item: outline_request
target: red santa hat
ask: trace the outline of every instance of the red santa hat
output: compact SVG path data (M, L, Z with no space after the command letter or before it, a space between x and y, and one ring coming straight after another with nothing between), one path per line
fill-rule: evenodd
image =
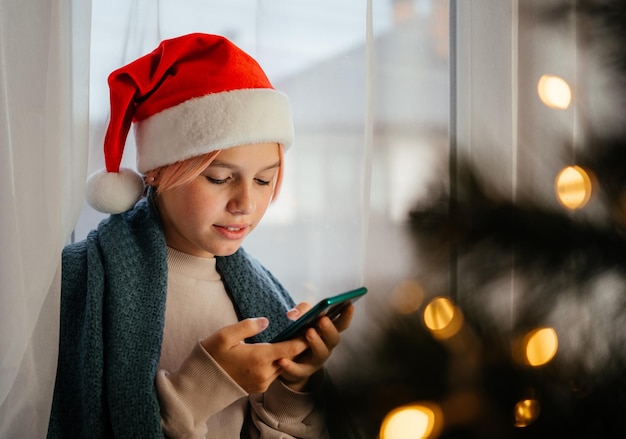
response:
M87 181L87 200L92 207L104 213L119 213L130 209L143 194L144 184L142 178L132 170L120 168L125 142L132 123L134 123L137 149L137 168L140 173L213 151L245 144L275 142L282 144L286 150L293 143L293 127L290 103L286 95L274 89L261 67L255 60L224 37L195 33L164 41L154 51L111 73L109 78L111 114L104 142L105 169L92 174Z

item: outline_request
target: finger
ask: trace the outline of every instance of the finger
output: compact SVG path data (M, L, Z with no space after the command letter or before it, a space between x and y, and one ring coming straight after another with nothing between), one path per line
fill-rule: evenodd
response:
M281 368L281 372L280 376L284 378L289 382L304 380L314 373L318 369L309 362L301 362L288 359L284 358L278 361Z
M269 320L264 317L259 317L257 318L251 318L245 319L231 326L225 327L228 336L232 341L234 345L258 334L266 329L269 325Z
M251 318L245 319L232 325L227 326L219 330L203 341L203 345L207 348L208 345L217 345L229 348L241 343L247 339L261 332L267 328L269 324L268 318L263 317Z
M287 317L291 320L296 320L306 313L310 308L311 310L311 306L309 303L305 302L301 302L293 308L287 312Z
M351 304L343 310L341 315L333 321L334 325L340 333L349 327L353 317L354 313L354 306L355 305Z
M322 342L323 343L328 346L331 350L339 344L340 339L339 330L336 328L335 323L328 318L323 316L316 325L317 333L318 334L307 334L307 340L310 344L318 341L313 335L318 335Z
M278 365L283 369L282 376L291 382L303 380L322 367L326 361L330 356L332 349L329 348L315 329L311 328L306 332L306 338L309 343L309 349L304 354L292 359L284 358L278 361Z
M323 367L325 363L331 355L332 348L328 346L316 329L317 328L310 328L305 332L305 337L308 343L309 349L303 354L293 359L283 358L278 361L278 365L282 368L281 376L283 380L289 386L295 390L301 390L306 384L310 376ZM330 320L331 319L325 318L327 322L324 331L329 331L334 334L336 343L338 343L339 337L338 332Z
M271 344L274 348L274 357L277 359L283 358L292 359L298 356L307 350L309 346L305 338L303 337L296 337L296 338L277 343Z
M340 337L339 333L331 321L327 318L322 318L320 321L316 330L310 329L306 334L306 338L309 345L314 362L318 363L326 361L332 351L340 342Z
M311 375L317 370L308 364L300 364L289 360L283 359L280 364L284 366L283 371L280 376L283 382L284 383L295 391L303 391L308 382Z

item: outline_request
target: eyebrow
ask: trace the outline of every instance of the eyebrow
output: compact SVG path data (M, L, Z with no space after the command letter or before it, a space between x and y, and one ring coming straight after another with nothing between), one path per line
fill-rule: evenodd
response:
M239 167L233 164L215 159L209 165L209 167L219 167L231 169L235 169ZM273 164L259 170L259 172L276 168L280 166L280 161L277 161L277 162Z

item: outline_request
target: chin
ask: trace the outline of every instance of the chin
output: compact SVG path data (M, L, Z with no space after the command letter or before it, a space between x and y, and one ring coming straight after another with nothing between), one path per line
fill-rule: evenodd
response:
M223 257L230 256L237 252L237 251L240 247L240 245L224 248L219 249L214 252L213 251L214 256L219 257Z

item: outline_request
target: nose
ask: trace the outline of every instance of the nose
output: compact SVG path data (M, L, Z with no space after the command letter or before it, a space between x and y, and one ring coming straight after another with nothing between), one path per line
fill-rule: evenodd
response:
M226 209L231 213L241 215L245 215L254 212L256 205L251 186L244 183L241 183L235 187Z

